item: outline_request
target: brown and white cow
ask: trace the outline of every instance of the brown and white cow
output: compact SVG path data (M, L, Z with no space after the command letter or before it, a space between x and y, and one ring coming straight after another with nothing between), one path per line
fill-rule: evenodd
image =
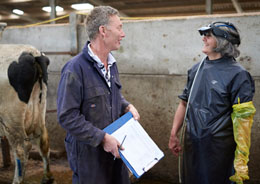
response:
M44 163L44 175L41 183L53 183L54 180L50 171L49 162L49 149L48 134L45 125L46 102L47 84L47 67L49 64L49 59L42 54L36 49L27 45L12 45L4 44L0 46L0 135L5 135L10 143L14 155L15 167L15 173L14 175L13 184L18 184L22 183L25 175L25 169L28 158L29 152L32 146L31 142L36 142L37 144Z

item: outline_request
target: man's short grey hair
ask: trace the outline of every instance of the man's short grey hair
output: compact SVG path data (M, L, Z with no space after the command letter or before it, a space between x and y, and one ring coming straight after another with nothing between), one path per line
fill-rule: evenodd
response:
M238 46L237 44L233 44L227 40L221 37L217 37L212 34L216 39L217 43L217 47L213 50L216 52L222 53L221 54L221 56L227 56L236 58L240 55L240 51L238 50ZM222 26L224 27L219 27L219 29L222 29L234 35L238 35L239 33L231 28L226 27Z
M119 15L119 11L109 6L99 6L97 7L96 7L91 11L86 20L86 30L90 41L95 39L99 31L99 27L101 26L108 25L109 23L109 18L114 15L120 16Z

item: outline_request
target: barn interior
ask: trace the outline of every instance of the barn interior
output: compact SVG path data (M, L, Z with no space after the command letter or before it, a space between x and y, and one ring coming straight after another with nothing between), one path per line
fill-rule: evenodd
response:
M258 110L260 106L260 64L259 60L260 56L260 0L254 0L119 0L48 0L0 0L0 44L21 44L30 45L45 53L50 58L50 64L48 68L49 79L48 84L46 118L46 124L49 134L51 153L51 168L53 168L55 180L62 184L71 183L72 174L67 163L64 139L66 132L62 129L57 121L57 89L61 70L65 63L81 51L88 39L85 29L84 20L93 7L104 5L109 5L119 10L126 36L122 42L119 50L113 52L118 64L120 79L123 87L122 92L125 98L135 105L141 116L140 122L149 135L165 154L163 159L139 179L132 178L132 183L147 184L178 184L178 158L172 155L168 147L168 142L172 125L172 121L179 102L178 96L182 91L186 83L188 69L193 65L203 59L204 55L201 51L202 43L201 38L197 31L200 27L207 25L214 21L229 21L238 26L241 37L240 56L236 59L244 68L250 72L255 82L255 95L253 101L256 108L252 130L249 164L249 172L250 180L244 183L249 184L260 184L260 178L259 174L260 168L260 114ZM2 137L0 147L0 183L5 184L11 183L13 177L14 165L12 154ZM37 150L34 147L30 154L30 160L28 164L26 181L31 184L39 183L42 173L42 162ZM85 3L86 9L80 10L75 8L78 3L81 8ZM4 167L5 161L10 167Z
M57 0L2 0L0 3L0 18L1 22L6 22L8 26L17 25L24 25L36 23L59 17L64 16L72 12L79 11L87 12L94 6L105 5L109 5L119 10L122 17L165 17L188 16L198 15L221 14L233 14L245 12L259 12L260 6L259 0L187 0L183 1L171 0L99 0L65 0L67 1ZM56 21L58 23L68 23L69 19L67 18ZM49 10L42 10L48 7L57 7ZM85 5L86 9L80 10ZM77 5L81 7L77 9ZM18 10L18 14L15 10Z

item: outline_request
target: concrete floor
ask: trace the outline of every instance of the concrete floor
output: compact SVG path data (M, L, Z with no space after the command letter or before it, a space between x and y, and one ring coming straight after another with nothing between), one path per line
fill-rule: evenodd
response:
M72 173L68 165L67 159L64 157L62 157L58 159L52 158L50 163L52 172L54 177L57 184L71 184L72 182ZM37 159L29 159L28 163L26 167L26 172L25 183L23 184L39 184L41 181L43 173L43 165L41 160ZM14 170L14 165L12 161L12 165L8 168L3 168L1 146L0 147L0 184L11 184L13 178ZM158 180L151 179L147 177L144 175L140 180L136 181L137 180L133 180L132 184L174 184L174 183ZM243 183L245 184L260 184L259 182L249 181L245 182Z
M72 182L72 173L68 165L67 160L65 157L61 157L63 158L56 159L52 158L50 163L51 167L51 170L57 184L71 184ZM37 184L41 183L41 181L43 173L43 165L42 161L39 158L35 159L29 159L26 168L25 184ZM1 145L0 148L0 184L11 184L12 182L14 171L14 164L13 161L11 166L7 168L3 168L3 163L1 149ZM157 180L153 180L145 178L142 179L137 181L132 182L132 184L170 184L170 183ZM13 160L12 156L11 159Z
M52 167L52 172L54 177L57 184L71 184L72 182L71 177L72 179L72 175L71 171L66 168L63 167L65 166L60 166L54 165L56 166ZM25 178L25 183L23 184L38 184L41 182L42 174L42 169L39 169L39 165L37 166L33 166L31 165L35 165L31 163L34 161L30 161L29 168L32 169L35 167L33 171L32 170L28 170L28 171ZM12 166L9 168L0 168L0 184L11 184L11 183L13 176L14 167ZM165 182L157 180L146 179L142 179L138 181L131 184L173 184L171 183Z

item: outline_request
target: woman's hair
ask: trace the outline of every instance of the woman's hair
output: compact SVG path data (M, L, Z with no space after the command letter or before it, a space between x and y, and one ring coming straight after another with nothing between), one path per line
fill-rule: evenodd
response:
M238 49L239 44L232 44L231 42L224 38L217 36L215 36L212 34L216 39L217 43L217 47L213 50L216 52L222 53L220 54L223 56L228 56L236 58L240 55L240 51ZM239 37L239 34L236 28L234 30L232 27L224 26L220 26L222 27L218 27L218 28L223 30L227 32L231 35L233 35L237 37Z
M114 15L119 15L119 11L109 6L99 6L97 7L96 7L91 11L86 20L86 29L88 36L90 40L94 40L96 37L99 31L99 27L103 25L108 25L109 23L109 18Z

